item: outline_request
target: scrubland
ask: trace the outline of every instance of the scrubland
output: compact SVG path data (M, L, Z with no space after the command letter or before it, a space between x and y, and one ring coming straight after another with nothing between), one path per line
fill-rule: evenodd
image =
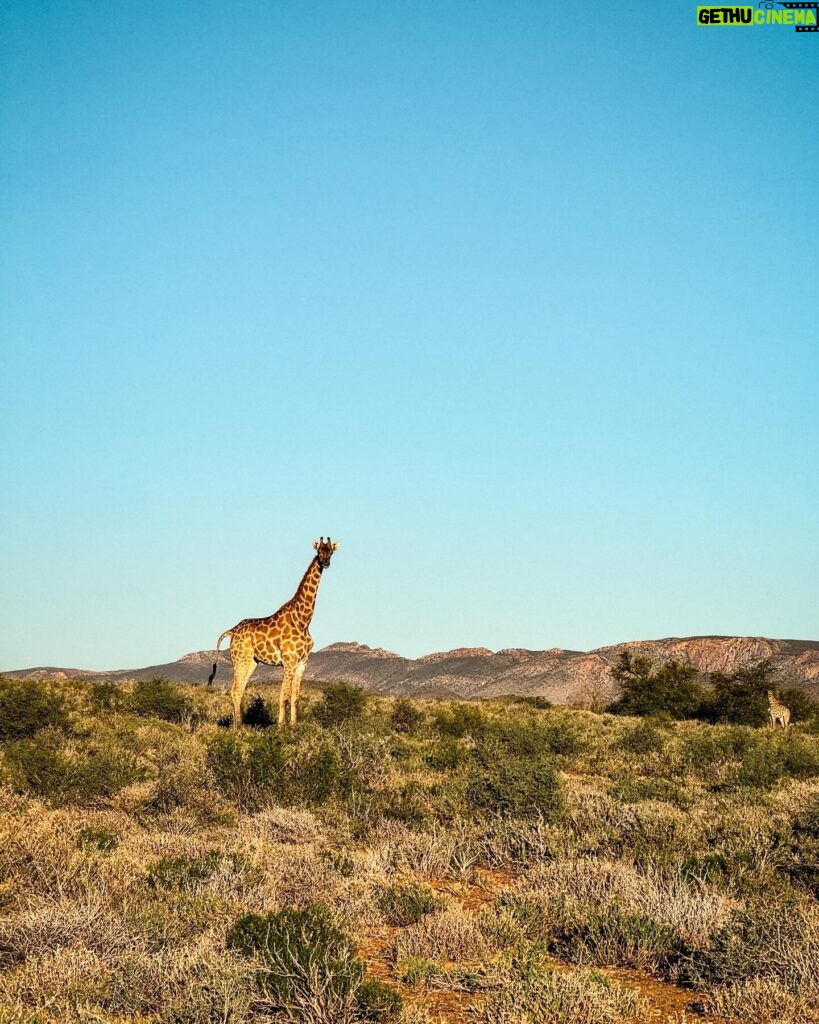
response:
M695 1021L800 1024L819 1019L819 735L810 721L785 731L622 717L546 706L544 701L457 702L372 698L344 685L306 692L298 729L281 734L268 724L276 689L260 686L237 735L219 723L229 710L225 692L155 682L130 685L0 680L0 1024L247 1024L284 1021L317 1024L466 1022L485 1024L689 1024Z

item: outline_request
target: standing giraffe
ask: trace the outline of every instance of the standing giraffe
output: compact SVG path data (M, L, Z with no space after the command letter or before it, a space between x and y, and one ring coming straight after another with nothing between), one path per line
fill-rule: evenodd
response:
M767 695L769 711L769 723L771 728L775 728L777 722L781 723L782 727L785 728L789 725L790 717L790 710L777 700L772 691L768 690Z
M294 596L271 616L243 620L220 636L216 648L218 658L219 646L225 636L231 636L230 653L233 669L231 692L234 729L241 725L241 701L248 682L258 663L283 665L284 672L279 699L279 726L284 725L286 701L290 700L290 723L296 725L296 709L302 678L314 643L308 631L313 614L318 587L323 570L328 567L333 553L339 547L338 543L322 537L320 541L312 541L316 553L307 569ZM217 671L218 660L213 665L208 684L212 683Z

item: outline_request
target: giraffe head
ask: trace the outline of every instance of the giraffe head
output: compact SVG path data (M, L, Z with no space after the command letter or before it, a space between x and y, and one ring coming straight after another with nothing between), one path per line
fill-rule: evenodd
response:
M317 558L319 566L322 570L328 567L333 553L339 546L339 542L332 542L330 536L326 539L322 536L319 541L313 540L313 546L317 553Z

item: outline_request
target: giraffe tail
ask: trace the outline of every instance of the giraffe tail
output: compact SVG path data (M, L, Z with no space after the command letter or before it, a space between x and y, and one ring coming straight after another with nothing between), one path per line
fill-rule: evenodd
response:
M225 636L231 635L231 631L229 630L221 634L217 642L216 649L216 654L217 656L213 663L212 670L208 678L208 685L212 684L217 672L218 664L219 645L220 645Z

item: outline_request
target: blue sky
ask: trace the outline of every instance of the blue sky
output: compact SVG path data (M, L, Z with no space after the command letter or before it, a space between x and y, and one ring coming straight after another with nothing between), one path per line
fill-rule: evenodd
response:
M212 646L220 632L243 617L272 613L294 590L320 533L342 540L320 592L312 631L318 645L351 639L413 655L464 645L589 648L622 640L707 633L819 638L819 334L814 287L819 273L819 144L815 116L819 38L782 27L698 28L693 3L593 5L527 3L11 2L2 4L0 77L3 399L0 666L137 667Z

